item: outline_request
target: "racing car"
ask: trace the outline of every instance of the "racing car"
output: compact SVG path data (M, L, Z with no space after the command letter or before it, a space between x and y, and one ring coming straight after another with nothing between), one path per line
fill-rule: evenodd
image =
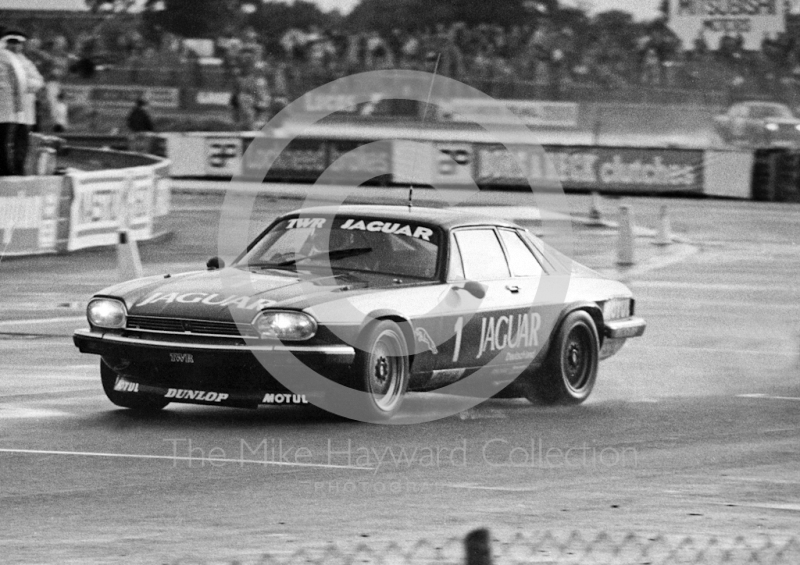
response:
M764 146L795 146L800 145L800 119L794 116L790 108L782 103L758 101L747 101L732 105L726 113L714 116L714 122L717 132L725 143L743 142L749 145Z
M209 259L205 270L147 277L110 286L91 297L87 307L88 328L76 330L72 339L81 352L100 356L100 375L104 392L113 404L138 411L158 411L171 402L250 408L279 403L302 403L341 390L358 393L347 398L372 419L389 419L398 413L408 392L432 392L525 398L540 404L579 404L588 398L595 384L599 361L617 353L627 339L642 336L647 323L635 314L635 301L629 288L572 261L517 224L464 211L399 206L352 205L305 208L275 218L228 267L217 257Z

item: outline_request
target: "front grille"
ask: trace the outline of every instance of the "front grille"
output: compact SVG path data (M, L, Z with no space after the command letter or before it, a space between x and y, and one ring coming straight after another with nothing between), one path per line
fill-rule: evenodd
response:
M215 321L141 316L127 316L126 329L134 330L180 334L190 334L237 337L259 337L254 327L249 324L239 324L232 322L219 322Z

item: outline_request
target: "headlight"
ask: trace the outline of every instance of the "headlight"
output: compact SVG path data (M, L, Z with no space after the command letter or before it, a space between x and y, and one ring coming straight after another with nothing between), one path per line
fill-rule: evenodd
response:
M774 123L769 123L765 125L765 128L770 131L778 131L779 129L779 125Z
M272 312L267 311L260 314L255 323L256 329L262 338L275 338L283 340L305 340L309 339L315 335L317 328L317 324L313 317L306 314L299 312L278 311Z
M124 328L127 314L125 305L119 300L107 298L97 298L91 300L87 307L87 316L89 323L97 327L108 328Z
M614 320L627 318L631 316L631 300L628 298L616 298L606 301L603 305L603 316L604 320Z

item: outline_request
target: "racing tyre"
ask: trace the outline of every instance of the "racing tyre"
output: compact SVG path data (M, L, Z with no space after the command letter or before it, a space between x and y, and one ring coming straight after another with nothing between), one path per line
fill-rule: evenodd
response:
M366 392L366 410L369 417L380 420L387 420L398 412L409 384L410 374L410 367L407 342L400 327L392 321L384 320L371 325L365 331L359 340L354 365L357 389Z
M101 380L104 391L109 400L115 405L142 413L153 413L159 411L169 404L169 401L162 398L146 394L115 391L114 389L118 375L112 368L107 365L105 361L101 360Z
M569 314L564 320L556 333L546 360L542 369L527 389L526 397L535 403L570 405L578 404L586 400L592 391L597 375L599 360L599 341L597 329L591 316L583 311L576 311Z

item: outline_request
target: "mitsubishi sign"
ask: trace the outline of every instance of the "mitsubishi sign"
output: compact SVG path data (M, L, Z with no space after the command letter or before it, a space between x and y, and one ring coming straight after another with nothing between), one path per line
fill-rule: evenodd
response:
M743 35L746 50L759 50L765 33L772 37L776 34L785 31L785 10L786 4L784 0L670 0L669 26L681 40L685 48L691 49L700 31L704 29L705 39L711 49L718 49L721 38L726 34L732 36Z

